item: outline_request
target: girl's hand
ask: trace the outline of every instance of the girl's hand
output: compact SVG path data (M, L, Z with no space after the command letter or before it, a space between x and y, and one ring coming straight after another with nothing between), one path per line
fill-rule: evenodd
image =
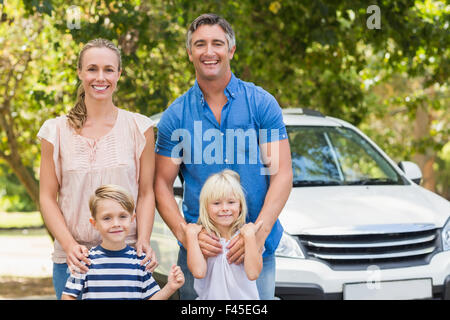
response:
M150 272L153 273L153 272L158 266L157 257L156 259L156 254L147 241L140 241L139 238L135 245L137 254L140 258L143 252L145 254L145 258L141 261L141 265L145 265L147 262L148 264L145 269Z
M187 223L182 223L180 224L186 236L196 236L201 232L202 228L202 226L197 224L192 223L186 224Z
M184 275L180 267L175 265L172 265L170 272L169 272L167 285L172 291L176 291L177 290L184 284L185 280Z
M90 261L88 258L89 252L86 246L76 243L70 247L66 252L66 260L69 270L73 273L87 273L89 269L87 266L90 265Z
M245 224L242 228L241 226L240 232L244 238L245 238L256 235L256 234L261 227L263 223L263 221L262 220L255 224L250 222L250 223Z

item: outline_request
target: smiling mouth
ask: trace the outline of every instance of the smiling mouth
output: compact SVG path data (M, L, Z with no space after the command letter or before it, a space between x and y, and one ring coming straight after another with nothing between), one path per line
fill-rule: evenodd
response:
M219 60L205 60L207 61L202 61L203 64L208 65L214 65L218 64Z
M232 213L228 214L220 214L217 216L222 217L231 217L232 215Z
M103 92L107 90L110 86L108 85L92 85L92 87L95 91L99 92Z

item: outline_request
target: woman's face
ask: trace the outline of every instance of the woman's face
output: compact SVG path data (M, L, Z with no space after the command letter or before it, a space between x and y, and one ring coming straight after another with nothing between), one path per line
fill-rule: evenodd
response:
M85 51L81 59L81 70L78 70L78 75L83 85L85 91L86 97L96 100L112 100L112 96L117 86L117 83L120 77L121 71L119 68L119 59L117 55L113 50L106 48L90 48Z

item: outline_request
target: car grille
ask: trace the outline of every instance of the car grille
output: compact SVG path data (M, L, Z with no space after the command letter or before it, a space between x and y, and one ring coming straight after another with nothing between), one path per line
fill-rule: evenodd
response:
M433 228L432 229L410 232L395 232L379 234L366 234L326 235L299 235L298 238L302 247L307 254L307 258L319 260L327 264L333 269L350 270L359 270L366 269L368 266L375 265L381 269L419 265L427 264L433 255L440 250L440 242L439 229Z

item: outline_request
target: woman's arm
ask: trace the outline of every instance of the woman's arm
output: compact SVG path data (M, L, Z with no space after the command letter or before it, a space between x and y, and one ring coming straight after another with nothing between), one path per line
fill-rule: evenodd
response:
M80 261L84 261L87 265L91 264L87 258L88 254L88 249L84 246L78 244L72 236L67 226L62 213L57 203L57 196L59 189L59 184L56 175L53 159L53 145L44 139L42 139L41 146L40 182L40 207L44 221L49 230L61 245L67 256L67 261L68 265L71 270L75 269L81 272L88 272L88 267Z
M139 256L144 252L146 256L141 263L142 265L150 261L146 268L148 270L152 273L158 265L155 253L150 246L150 239L154 221L155 209L155 198L153 186L155 166L154 141L153 127L151 127L145 132L146 144L140 158L140 165L138 195L136 207L137 227L137 235L136 250Z
M195 224L187 224L183 223L181 226L185 234L186 245L187 255L187 264L189 269L195 278L200 279L205 277L207 269L207 263L205 258L201 250L198 239L198 235L202 229L202 226Z
M247 276L249 280L255 280L258 278L263 266L261 247L258 247L256 239L256 233L261 227L263 222L259 221L256 225L252 223L249 223L243 226L240 230L240 232L244 240L245 251L244 264L244 268Z

